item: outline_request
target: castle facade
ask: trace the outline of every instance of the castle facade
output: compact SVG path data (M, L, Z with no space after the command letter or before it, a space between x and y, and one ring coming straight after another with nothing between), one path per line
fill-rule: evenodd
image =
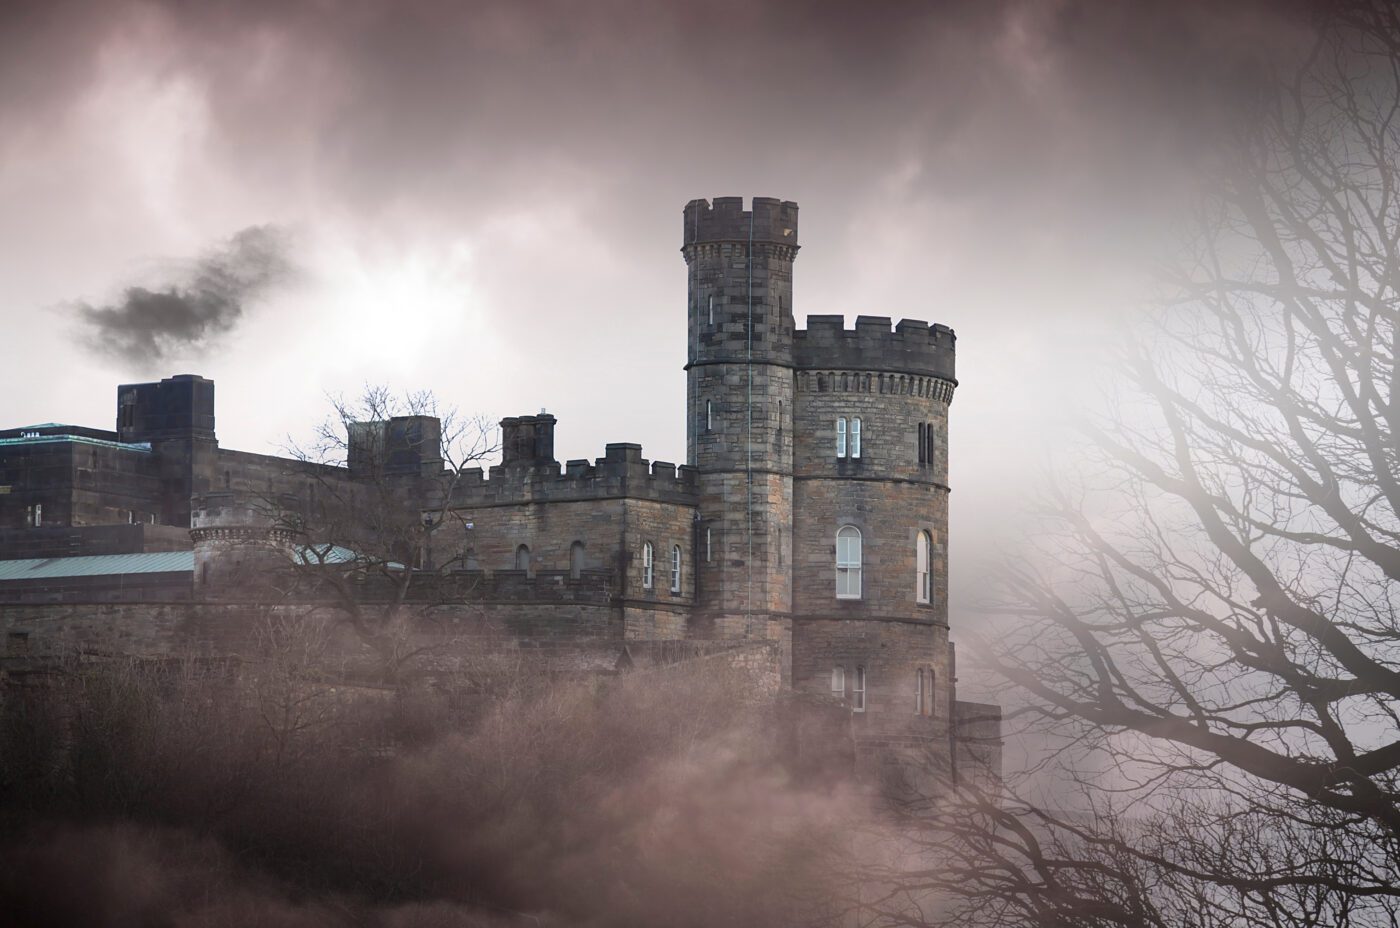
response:
M116 428L110 431L51 423L0 431L0 610L13 652L47 629L74 627L77 613L129 622L138 603L199 615L236 604L245 586L238 580L248 541L271 537L254 499L295 498L304 512L326 486L352 495L370 479L389 479L405 509L451 515L433 536L433 551L402 566L426 574L420 588L469 602L521 642L542 638L622 648L666 641L762 643L780 688L845 708L858 738L969 748L995 763L998 711L958 700L947 596L949 407L956 387L954 332L944 325L860 315L849 330L841 316L808 316L805 330L794 325L792 281L799 246L797 204L765 198L719 198L685 205L681 243L688 281L687 459L684 465L647 461L636 444L610 443L600 459L558 462L553 454L555 418L545 413L502 420L500 464L458 472L444 485L436 419L418 416L352 425L345 467L333 467L219 448L214 426L214 383L194 375L119 387Z

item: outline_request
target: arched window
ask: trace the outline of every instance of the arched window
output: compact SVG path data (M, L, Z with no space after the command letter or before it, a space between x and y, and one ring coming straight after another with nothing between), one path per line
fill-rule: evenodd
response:
M673 594L681 592L681 575L682 553L679 545L674 545L672 550L671 561L670 590Z
M858 417L851 419L850 435L851 457L858 460L861 456L861 419Z
M521 571L528 573L530 568L530 551L527 545L521 544L516 548L515 555L515 569Z
M925 423L919 423L917 427L917 448L918 462L920 465L927 463L926 447L925 443L926 427Z
M652 589L654 580L654 571L653 548L651 542L645 542L642 551L643 585L644 589Z
M917 537L916 546L916 602L923 604L928 604L932 602L931 596L932 590L932 573L931 566L932 544L930 534L926 531L920 531Z
M579 579L584 566L584 557L585 547L583 542L576 541L571 544L570 548L569 563L570 575L572 579Z
M845 667L837 666L832 668L831 677L831 692L834 698L845 699Z
M847 422L845 417L838 417L836 421L836 458L845 458L847 453Z
M857 528L848 525L839 529L836 535L836 598L841 599L860 599L862 586L861 581L862 562L861 534Z
M862 665L855 668L855 676L852 691L851 707L853 712L864 712L866 708L866 671Z

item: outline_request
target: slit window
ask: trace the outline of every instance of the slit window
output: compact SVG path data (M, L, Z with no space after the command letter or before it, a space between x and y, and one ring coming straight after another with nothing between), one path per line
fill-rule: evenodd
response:
M654 553L652 544L649 542L645 542L642 551L642 572L643 588L648 590L653 588L654 578Z
M917 537L916 546L916 601L921 604L931 604L932 584L932 572L931 568L932 552L931 535L926 531L920 531Z

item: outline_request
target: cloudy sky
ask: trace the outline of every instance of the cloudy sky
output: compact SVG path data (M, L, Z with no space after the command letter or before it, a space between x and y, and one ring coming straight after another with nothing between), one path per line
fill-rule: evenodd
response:
M324 417L326 392L353 392L366 381L433 390L464 410L499 417L547 408L559 417L559 458L600 456L606 441L638 441L650 458L684 461L684 265L679 253L682 205L691 198L754 194L797 200L803 212L794 311L910 317L946 323L958 332L960 386L953 413L954 575L994 541L988 528L1009 519L1004 488L1031 480L1038 445L1053 442L1114 326L1132 314L1212 143L1230 131L1257 67L1298 50L1306 12L1278 2L914 2L569 0L65 3L0 3L0 311L4 317L0 425L61 421L112 427L116 383L194 371L217 380L219 440L227 447L270 452Z

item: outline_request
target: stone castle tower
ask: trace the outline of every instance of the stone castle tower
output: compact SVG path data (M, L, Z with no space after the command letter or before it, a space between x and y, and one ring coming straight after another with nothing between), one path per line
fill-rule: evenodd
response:
M795 690L848 700L870 736L945 738L954 715L954 663L947 617L948 411L954 389L954 334L946 326L862 315L848 331L841 316L810 316L805 331L793 323L793 264L799 249L797 204L757 197L747 211L741 198L690 201L684 209L682 251L688 267L688 460L698 480L696 627L722 637L775 637L790 646L785 672Z

